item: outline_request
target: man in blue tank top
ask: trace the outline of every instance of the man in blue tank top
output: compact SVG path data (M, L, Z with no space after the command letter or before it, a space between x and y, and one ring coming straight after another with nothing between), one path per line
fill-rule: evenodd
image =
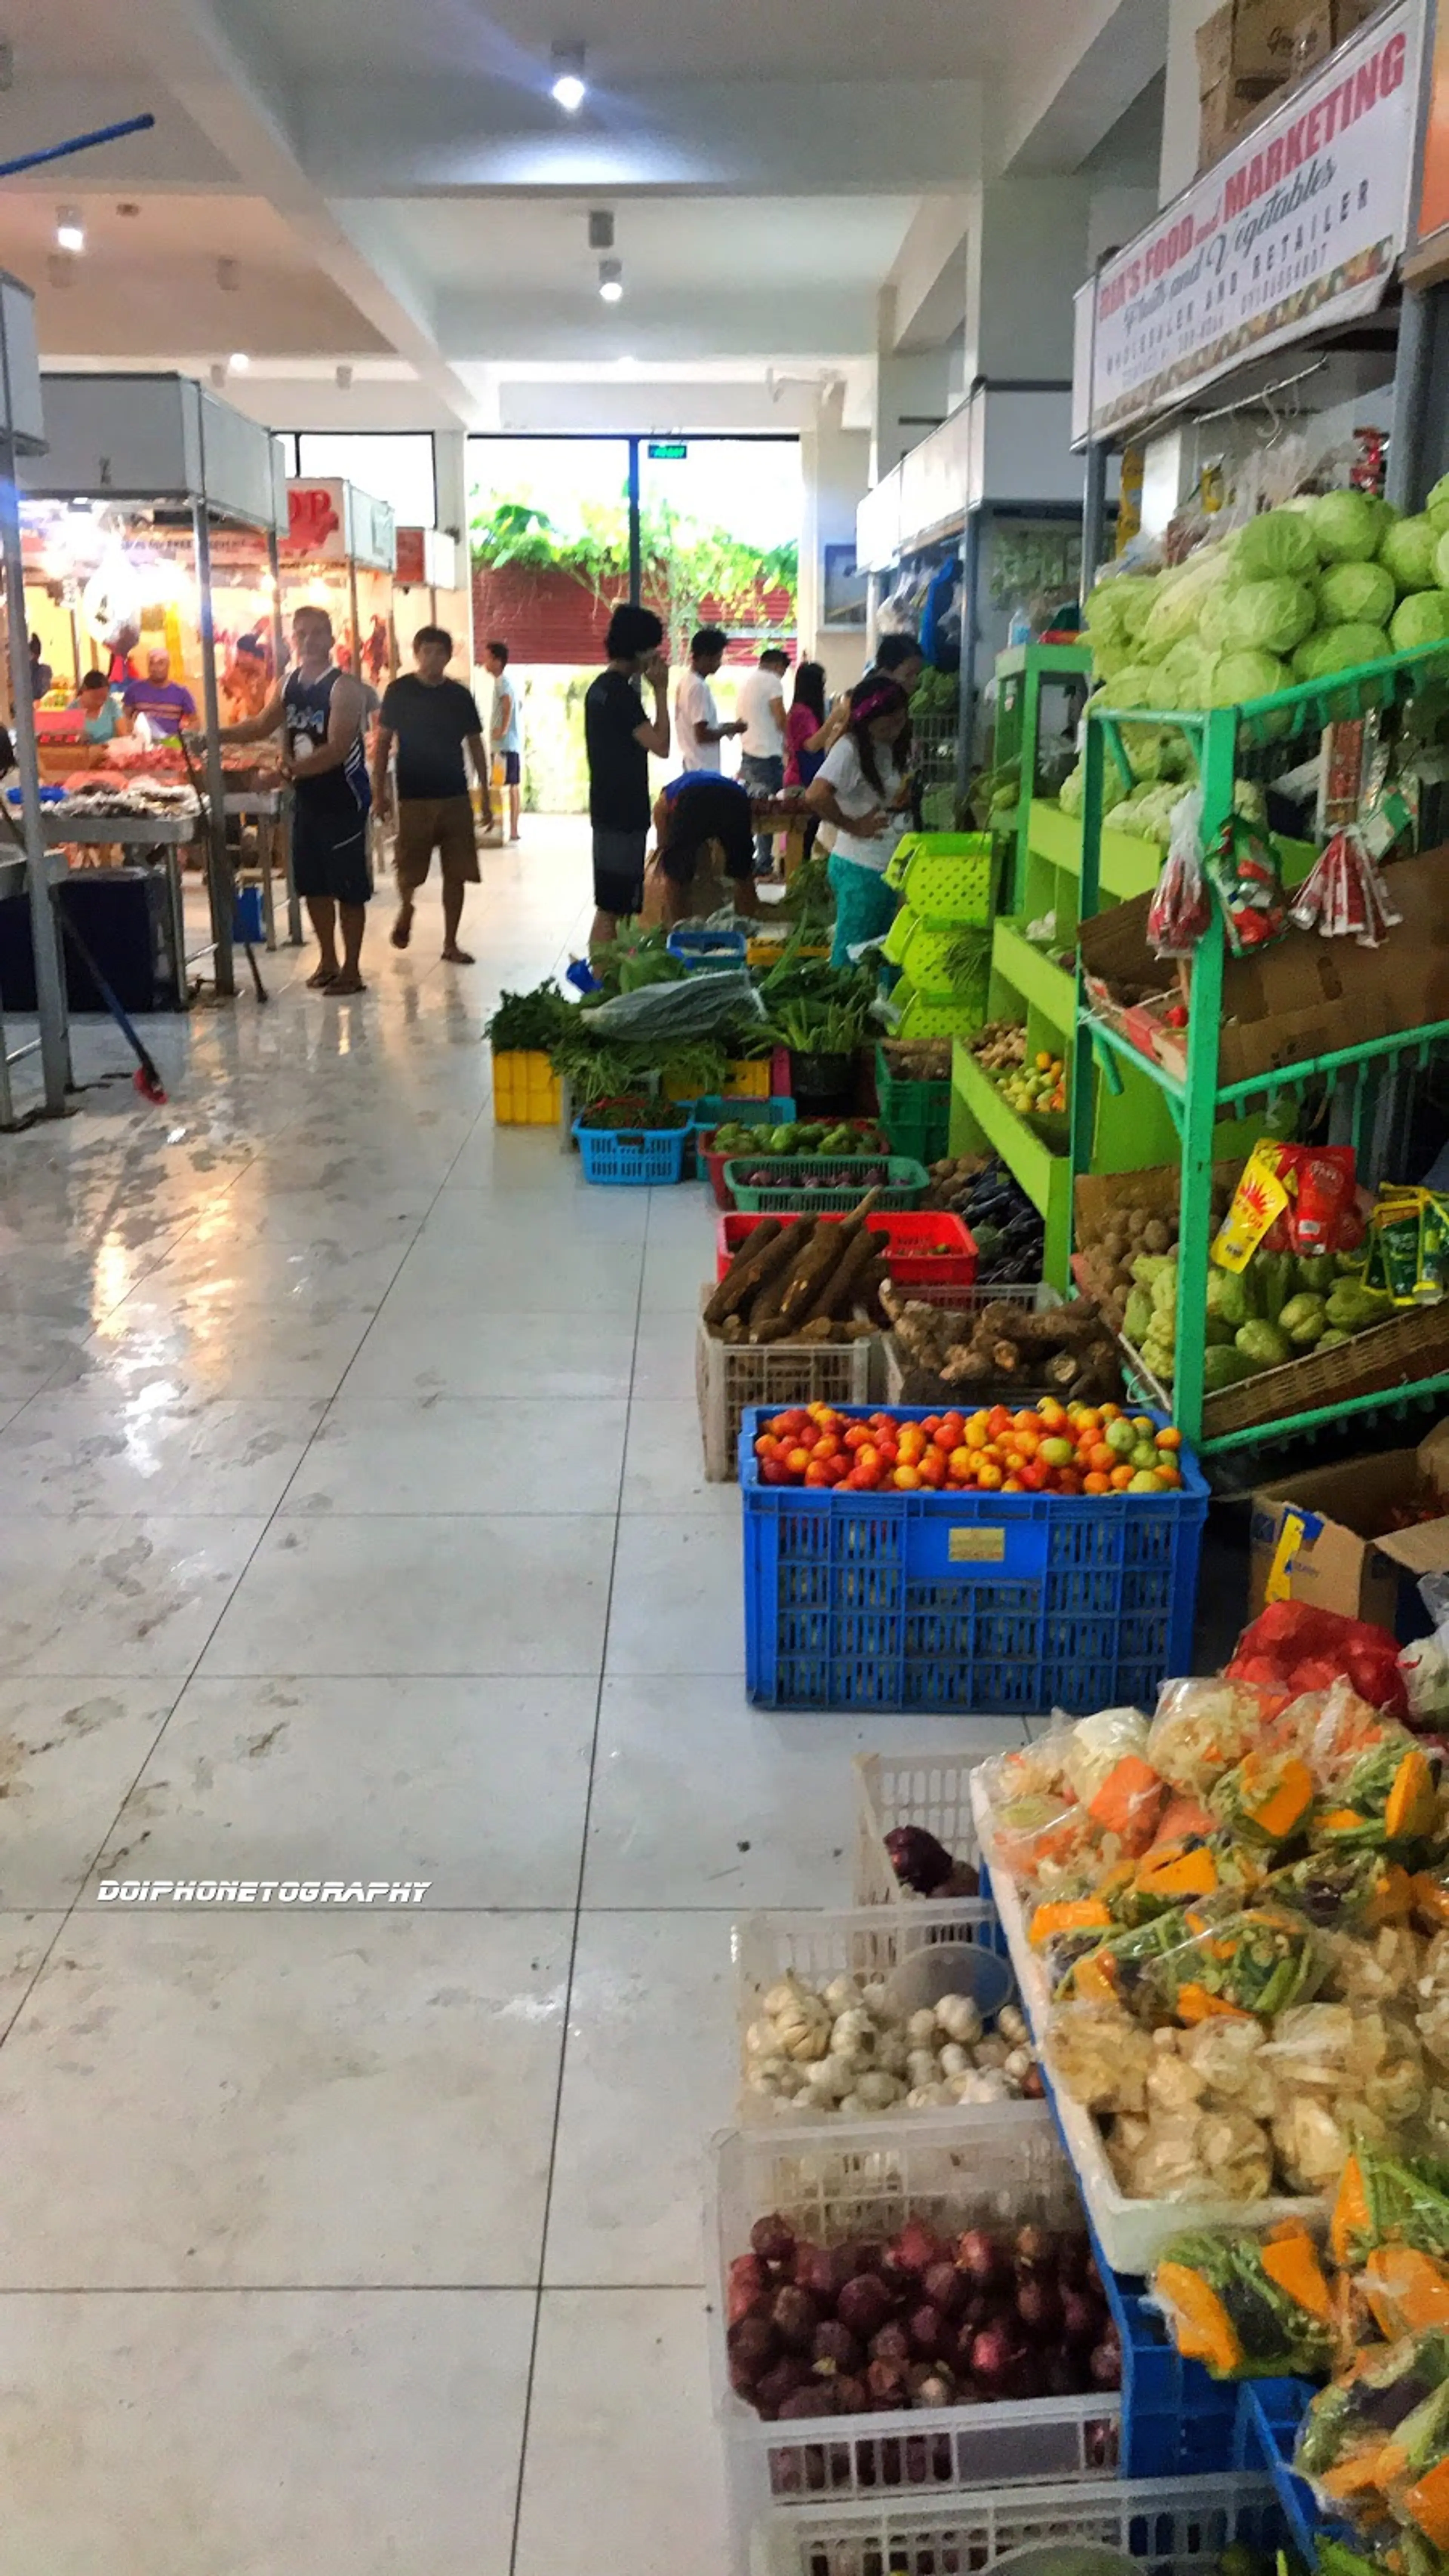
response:
M339 997L363 992L360 959L367 905L373 891L368 845L370 789L363 733L366 703L360 682L334 664L331 620L324 608L301 606L292 619L293 666L257 716L221 730L222 742L256 742L285 728L285 766L293 784L293 868L296 887L306 904L319 947L319 966L307 980L311 987Z

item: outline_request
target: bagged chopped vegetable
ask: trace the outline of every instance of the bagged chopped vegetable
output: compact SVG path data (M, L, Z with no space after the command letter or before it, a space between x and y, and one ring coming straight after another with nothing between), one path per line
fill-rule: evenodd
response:
M1433 2329L1385 2347L1373 2346L1353 2358L1333 2382L1314 2399L1299 2430L1294 2469L1309 2482L1324 2512L1372 2533L1390 2516L1390 2483L1407 2459L1404 2437L1415 2438L1419 2409L1449 2397L1449 2333Z
M1430 1844L1440 1834L1440 1757L1405 1735L1387 1740L1364 1753L1352 1770L1321 1798L1314 1811L1309 1837L1318 1849L1395 1849L1412 1857L1415 1846Z
M1212 1789L1209 1802L1214 1815L1234 1834L1251 1843L1275 1848L1296 1842L1307 1830L1315 1795L1314 1777L1306 1762L1293 1752L1256 1747Z
M1301 1914L1285 1906L1262 1903L1240 1910L1207 1906L1189 1909L1181 1919L1181 1937L1152 1959L1149 1983L1154 2002L1186 2026L1215 2017L1250 2013L1265 2020L1311 1998L1326 1972L1326 1959L1313 1928Z
M1147 1738L1146 1759L1175 1790L1200 1799L1253 1747L1268 1720L1282 1705L1281 1696L1226 1679L1187 1679L1164 1682Z
M1227 2380L1287 2374L1321 2376L1333 2360L1332 2299L1317 2245L1305 2226L1289 2222L1260 2234L1200 2231L1172 2240L1160 2256L1151 2283L1153 2301L1161 2308L1176 2348L1187 2358L1202 2360L1214 2378Z
M1358 2269L1376 2249L1392 2245L1413 2248L1449 2263L1449 2175L1430 2165L1401 2158L1366 2144L1360 2145L1344 2167L1331 2213L1330 2241L1335 2261L1347 2269Z

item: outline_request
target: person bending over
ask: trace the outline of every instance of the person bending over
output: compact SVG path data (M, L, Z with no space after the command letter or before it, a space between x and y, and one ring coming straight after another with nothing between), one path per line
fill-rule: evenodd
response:
M373 751L372 788L376 809L385 820L392 809L391 759L396 746L396 872L401 900L391 944L405 950L411 937L417 889L426 881L434 849L438 851L442 882L445 961L466 966L476 962L457 942L467 884L480 880L472 804L468 791L465 752L480 786L485 827L492 823L488 763L480 714L471 690L446 676L453 638L439 626L423 626L414 637L415 672L392 680L382 700Z
M756 917L761 910L755 886L751 805L748 790L739 782L710 772L689 771L667 784L655 804L656 854L645 895L644 918L661 920L665 927L706 919L732 901L736 913Z
M370 795L363 734L366 701L361 684L334 662L332 621L324 608L302 605L292 619L293 666L257 716L220 730L221 742L253 742L285 730L286 745L283 767L293 786L292 846L294 879L318 940L319 960L308 986L341 998L364 991L359 961L372 882L367 842ZM340 925L343 956L337 956Z
M853 691L846 731L824 760L803 801L835 829L836 838L829 864L829 879L837 900L832 965L847 966L852 949L884 937L896 912L896 896L884 876L903 833L908 792L906 768L911 728L906 691L891 681L869 677Z

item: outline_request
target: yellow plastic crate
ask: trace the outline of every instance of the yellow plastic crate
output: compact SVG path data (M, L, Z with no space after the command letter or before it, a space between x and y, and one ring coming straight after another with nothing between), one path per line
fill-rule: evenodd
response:
M767 1100L772 1096L771 1057L756 1059L728 1060L723 1095L730 1100L753 1099ZM686 1102L697 1095L678 1078L666 1073L662 1086L662 1096L667 1103Z
M496 1051L493 1056L495 1123L554 1126L560 1121L562 1106L562 1084L543 1051Z
M747 941L746 962L750 968L773 966L781 962L785 944L784 940L773 940L757 937ZM831 945L829 939L817 942L804 942L795 952L796 960L829 960Z

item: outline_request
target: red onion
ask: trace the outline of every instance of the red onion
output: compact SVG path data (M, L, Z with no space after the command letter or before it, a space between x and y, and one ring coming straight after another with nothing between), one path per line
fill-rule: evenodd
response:
M1090 2240L1085 2234L1064 2236L1059 2242L1057 2260L1058 2279L1064 2284L1079 2288L1086 2282L1091 2262Z
M968 2289L966 2278L949 2259L932 2265L923 2277L922 2287L928 2300L947 2318L953 2318L961 2313L967 2303Z
M1068 2288L1061 2293L1061 2315L1063 2336L1069 2345L1091 2345L1097 2340L1103 2321L1100 2303L1082 2289Z
M810 2350L820 2317L816 2302L801 2289L788 2284L777 2290L771 2309L771 2321L783 2343L792 2351L806 2352Z
M1079 2351L1060 2350L1045 2356L1045 2394L1059 2398L1083 2393L1083 2383L1086 2376L1085 2356Z
M904 2367L914 2358L908 2333L904 2325L896 2320L883 2326L871 2340L870 2351L872 2360L898 2364Z
M851 2332L867 2342L885 2324L891 2313L891 2298L884 2282L876 2275L862 2274L844 2283L836 2302L836 2316Z
M812 2359L817 2366L825 2365L832 2370L849 2374L857 2373L863 2366L863 2355L860 2343L839 2320L826 2318L817 2326L811 2348Z
M736 2258L729 2266L727 2302L728 2321L731 2325L751 2310L766 2291L765 2275L757 2258L752 2254Z
M776 2359L779 2349L779 2339L772 2325L764 2318L747 2316L730 2327L727 2340L732 2365L756 2382Z
M847 2277L878 2273L884 2249L881 2240L852 2239L840 2248L842 2259L847 2265Z
M962 2234L956 2249L956 2264L976 2290L990 2290L1006 2279L1008 2272L1006 2257L1000 2243L985 2230L971 2229Z
M1021 2082L1021 2097L1028 2099L1043 2099L1045 2094L1045 2086L1041 2068L1034 2060L1023 2076Z
M914 2367L908 2375L908 2385L914 2405L927 2408L949 2406L955 2400L955 2383L951 2372L943 2363L927 2362Z
M1088 2366L1090 2378L1094 2387L1105 2389L1117 2389L1121 2387L1122 2361L1120 2342L1114 2328L1109 2330L1091 2353Z
M795 2284L817 2298L824 2305L833 2306L841 2289L851 2277L851 2268L842 2250L802 2244L797 2247L793 2267L793 2279Z
M1046 2371L1042 2356L1033 2352L1019 2352L1014 2358L1006 2378L1005 2392L1009 2397L1019 2400L1032 2400L1044 2394L1046 2387Z
M791 2421L824 2418L836 2412L833 2393L822 2384L813 2384L796 2389L779 2405L777 2421Z
M1013 2250L1014 2265L1019 2276L1028 2276L1053 2266L1055 2253L1054 2241L1048 2231L1038 2225L1026 2224L1018 2230Z
M809 2374L804 2364L795 2357L787 2355L774 2365L756 2384L753 2398L761 2413L773 2415L790 2395L805 2384Z
M1019 2350L1003 2327L984 2328L973 2338L969 2359L970 2374L983 2390L998 2395L1005 2393L1007 2380Z
M870 2404L869 2392L865 2380L858 2375L838 2373L826 2383L833 2400L835 2413L839 2415L852 2415L868 2412Z
M898 1881L916 1894L929 1897L952 1876L954 1864L951 1856L937 1839L921 1826L907 1825L891 1829L883 1839Z
M920 2277L941 2258L943 2249L934 2234L918 2218L911 2218L887 2247L883 2259L883 2269L887 2278L893 2275Z
M1021 2282L1016 2299L1016 2311L1021 2324L1035 2341L1050 2341L1061 2332L1063 2321L1063 2302L1053 2283L1044 2277L1032 2277Z
M947 2322L938 2309L926 2301L913 2309L905 2320L914 2358L922 2362L933 2362L942 2352L947 2334Z
M866 2383L872 2407L882 2411L892 2411L907 2405L909 2394L906 2363L902 2360L875 2358L871 2362L866 2375Z
M795 2234L787 2221L777 2213L760 2218L751 2229L751 2245L754 2253L762 2263L778 2266L790 2263L795 2251Z

